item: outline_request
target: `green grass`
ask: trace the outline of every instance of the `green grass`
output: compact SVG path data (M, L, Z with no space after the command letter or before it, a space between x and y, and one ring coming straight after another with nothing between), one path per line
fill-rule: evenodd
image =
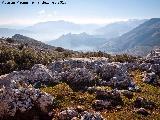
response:
M90 94L86 92L85 93L79 92L74 92L66 83L62 83L57 85L53 87L51 87L41 88L41 90L50 94L54 96L57 100L59 104L59 108L64 109L68 107L74 107L79 106L77 105L83 106L87 109L91 109L91 105L93 100L95 99L95 95L94 94Z

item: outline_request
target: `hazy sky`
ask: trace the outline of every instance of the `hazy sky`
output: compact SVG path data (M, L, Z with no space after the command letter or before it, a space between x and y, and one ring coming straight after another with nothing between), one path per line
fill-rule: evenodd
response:
M26 25L33 24L39 22L47 21L64 20L73 22L78 23L93 23L102 24L117 21L129 19L142 19L147 18L160 17L160 0L66 0L67 4L65 5L6 5L2 4L2 0L0 0L0 25L4 24L19 25ZM58 0L44 0L50 2L56 1ZM17 0L3 0L6 1L19 1ZM39 0L31 0L33 1L37 1ZM25 1L23 0L18 0L21 1Z

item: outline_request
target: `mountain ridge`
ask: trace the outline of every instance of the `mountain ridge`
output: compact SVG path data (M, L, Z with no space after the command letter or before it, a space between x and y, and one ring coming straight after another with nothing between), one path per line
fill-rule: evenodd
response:
M109 47L108 43L104 44L100 49L105 51L116 52L114 53L122 52L126 52L131 50L131 52L133 48L133 51L135 47L139 47L140 49L140 46L145 47L151 47L150 49L151 51L151 48L154 48L154 46L159 46L160 44L160 27L160 18L152 18L139 26L128 32L117 38L109 40L110 44L110 46ZM136 50L135 51L136 53Z
M67 49L69 49L81 51L94 51L97 45L101 45L101 44L105 43L106 39L105 38L101 38L96 36L87 34L88 33L83 32L83 33L78 34L74 34L68 33L70 34L63 35L57 39L55 40L49 41L48 44L58 47L63 47Z

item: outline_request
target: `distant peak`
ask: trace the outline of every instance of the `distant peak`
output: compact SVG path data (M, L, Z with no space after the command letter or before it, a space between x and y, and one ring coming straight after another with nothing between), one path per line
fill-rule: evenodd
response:
M20 34L15 34L15 35L11 37L14 39L27 39L34 40L34 39Z
M50 21L40 22L34 25L44 24L48 23L49 24L56 23L63 24L61 23L71 24L75 24L73 23L68 21L62 20L59 20L55 21Z
M151 20L160 20L160 18L151 18Z
M144 24L148 26L155 24L160 24L160 18L152 18L145 23Z
M14 34L16 35L12 36L12 38L17 37L25 37L23 35L19 34Z
M151 18L150 21L154 21L155 22L160 21L160 18Z

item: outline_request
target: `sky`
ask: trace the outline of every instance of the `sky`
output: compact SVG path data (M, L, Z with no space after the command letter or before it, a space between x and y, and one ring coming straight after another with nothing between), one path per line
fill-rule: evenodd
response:
M117 21L124 21L130 19L141 19L156 18L160 18L160 0L63 0L67 3L63 5L61 4L57 5L42 5L38 4L20 5L21 4L12 5L2 4L2 1L8 2L9 1L14 2L12 1L17 2L18 0L0 0L0 25L31 25L39 22L52 21L63 20L72 22L80 24L105 24ZM42 0L19 0L20 1L27 1L42 2ZM44 0L47 2L56 2L59 0Z

